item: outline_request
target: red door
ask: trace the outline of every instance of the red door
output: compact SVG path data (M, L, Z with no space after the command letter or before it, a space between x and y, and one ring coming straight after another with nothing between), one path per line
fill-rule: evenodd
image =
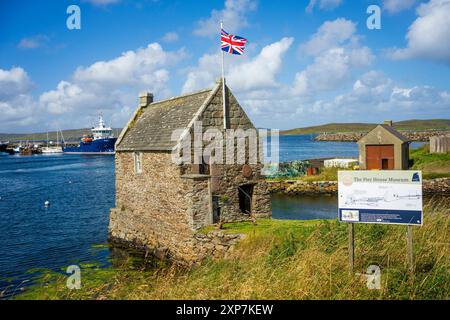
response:
M367 170L394 170L394 145L366 145L366 166Z

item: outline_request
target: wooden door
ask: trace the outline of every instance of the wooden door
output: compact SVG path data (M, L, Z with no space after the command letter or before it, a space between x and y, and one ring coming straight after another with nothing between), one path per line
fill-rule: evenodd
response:
M394 170L394 145L366 145L366 166L367 170Z

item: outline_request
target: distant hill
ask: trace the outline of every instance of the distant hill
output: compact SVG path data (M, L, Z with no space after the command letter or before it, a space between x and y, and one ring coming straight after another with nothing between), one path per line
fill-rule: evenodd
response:
M41 132L39 133L16 134L0 133L0 141L7 141L11 142L24 141L47 141L47 132ZM71 129L62 131L64 139L67 142L79 141L84 134L91 134L91 128L84 128L82 129ZM57 135L56 131L51 131L53 132L48 132L49 140L52 141L56 141ZM113 128L114 135L117 137L121 133L121 128ZM61 133L59 133L59 138L61 141Z
M353 132L370 131L378 124L372 123L332 123L328 124L294 129L282 131L279 134L286 135L310 134L313 133L336 133ZM394 122L394 127L398 130L450 130L450 119L434 119L430 120L409 120L397 122Z
M285 135L310 134L313 133L335 133L354 132L369 131L374 128L377 124L371 123L332 123L323 125L281 131L280 134ZM396 122L394 123L394 127L399 130L450 130L450 119L434 119L430 120L411 120ZM0 141L8 141L12 142L23 141L46 141L48 133L44 132L39 133L16 134L0 133ZM63 134L65 141L70 142L79 141L84 134L89 134L92 130L89 128L83 128L81 129L77 129L63 130ZM56 141L56 131L48 132L49 136L49 140ZM120 133L122 129L120 128L114 128L114 135L117 137Z

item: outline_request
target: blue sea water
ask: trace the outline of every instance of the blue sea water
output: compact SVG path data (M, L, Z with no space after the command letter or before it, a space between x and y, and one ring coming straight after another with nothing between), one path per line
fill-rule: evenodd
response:
M280 136L279 143L279 152L280 162L285 162L297 160L302 160L337 157L341 158L346 157L354 158L358 157L358 148L356 143L350 142L322 142L314 141L314 135L294 135L292 136Z
M107 251L97 251L91 246L107 242L108 211L114 204L114 156L88 156L60 154L56 155L17 156L1 157L0 163L0 293L6 290L5 296L18 291L21 286L27 285L31 277L30 270L37 268L46 268L58 271L64 266L92 261L93 257L98 261L107 261L106 256L102 257L97 255L107 255ZM43 203L48 200L51 205L46 209Z
M18 156L0 156L0 298L3 291L6 296L19 292L21 288L29 284L33 276L29 271L38 268L51 269L59 272L68 265L94 261L109 264L109 248L98 250L93 245L106 243L109 214L109 209L114 206L115 193L114 172L114 157L105 155L76 155L60 154L54 155ZM309 134L304 136L280 136L280 161L286 161L330 157L357 157L357 147L355 143L326 142L314 142ZM299 219L334 218L336 209L333 197L327 201L273 197L274 218ZM50 200L50 205L47 209L43 203Z

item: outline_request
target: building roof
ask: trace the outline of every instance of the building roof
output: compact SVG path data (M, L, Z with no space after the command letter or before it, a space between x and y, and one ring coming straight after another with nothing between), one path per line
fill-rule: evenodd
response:
M381 127L398 140L402 143L405 143L410 141L398 131L394 128L392 126L385 124L381 124L379 125L364 136L358 141L358 144L367 142L366 141L368 136L372 136L372 133L376 131L377 129Z
M116 150L123 151L127 151L140 150L145 151L150 150L161 151L170 151L176 145L177 141L172 141L171 137L174 130L188 128L193 119L195 118L199 111L208 101L217 90L219 84L213 88L161 101L152 103L147 106L139 108L119 137L116 146Z
M409 140L398 131L391 126L390 125L380 124L380 126L387 130L390 133L399 139L403 142L408 142Z

